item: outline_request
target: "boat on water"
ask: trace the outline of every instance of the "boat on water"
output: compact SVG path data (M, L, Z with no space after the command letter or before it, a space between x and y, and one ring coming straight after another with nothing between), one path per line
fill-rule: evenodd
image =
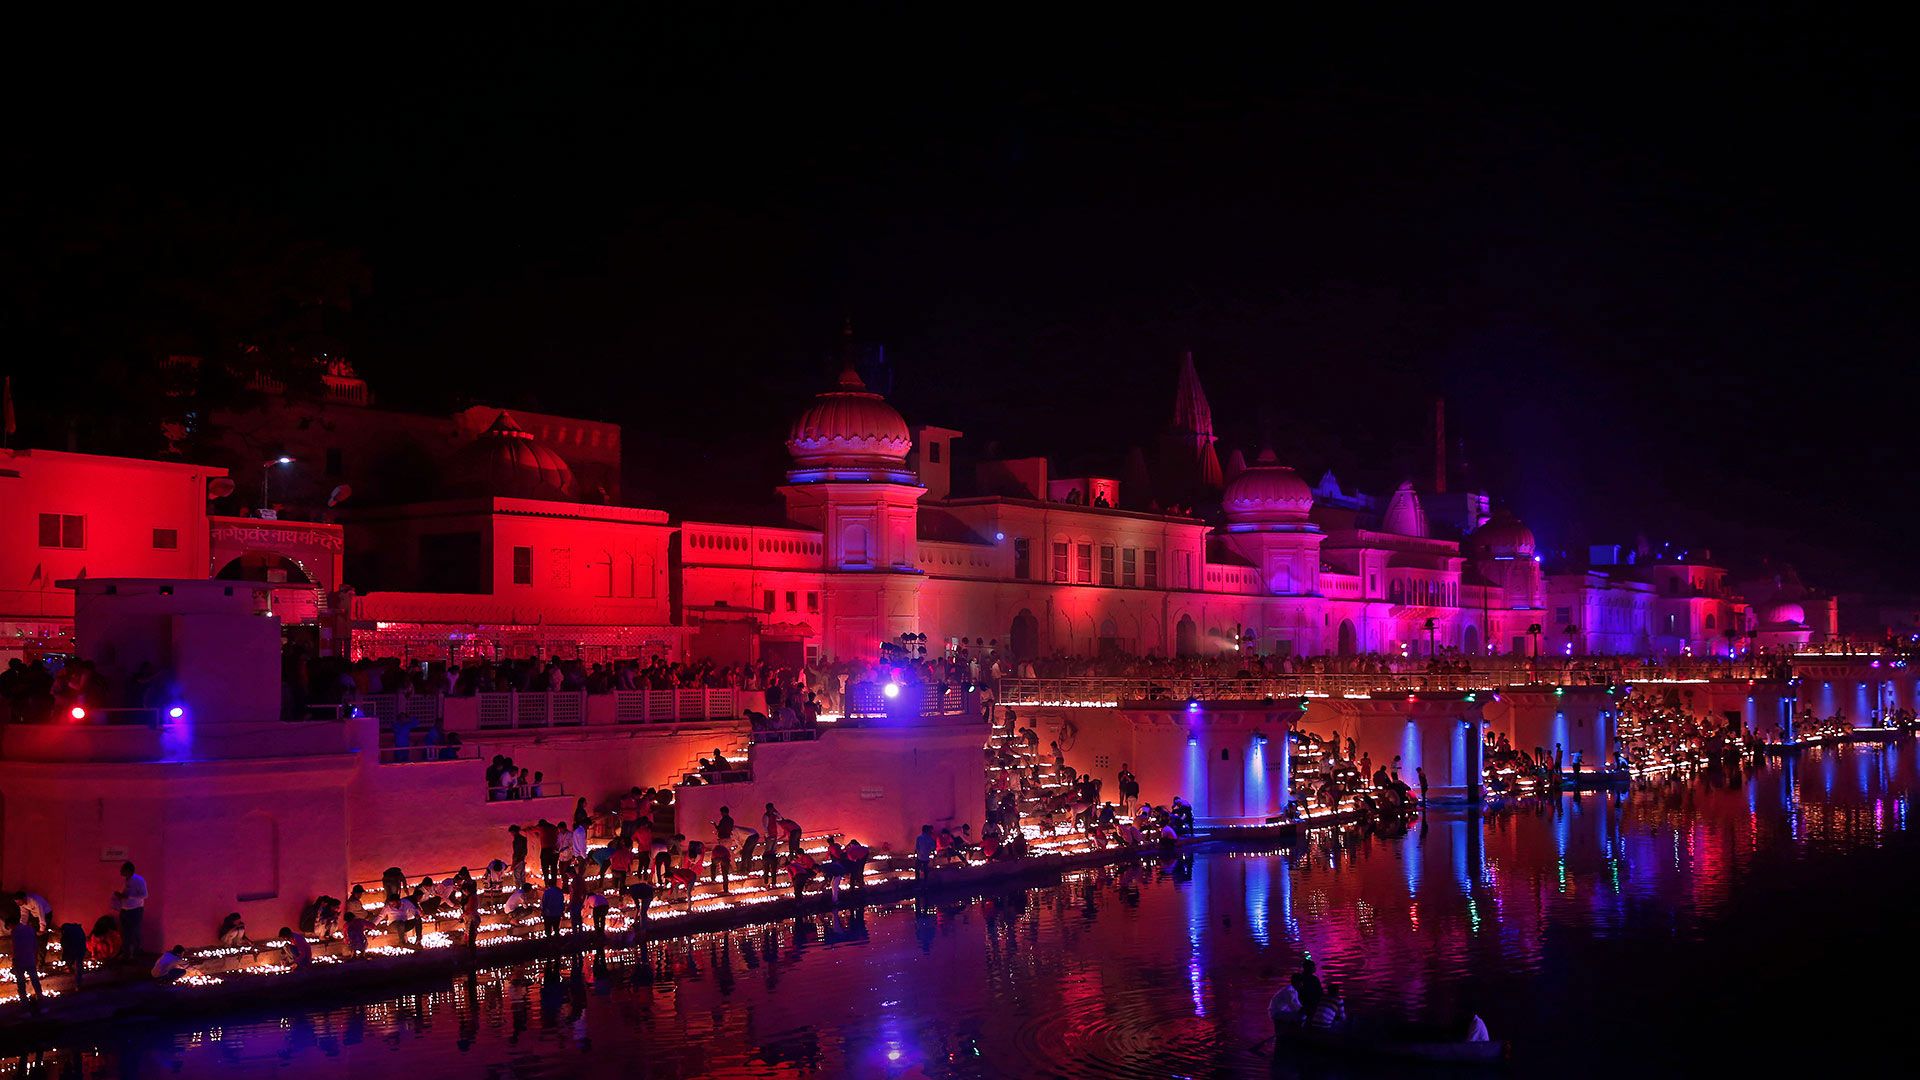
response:
M1324 1030L1304 1027L1284 1026L1277 1030L1274 1044L1276 1060L1285 1058L1290 1051L1453 1064L1498 1064L1511 1059L1511 1044L1505 1040L1472 1042L1442 1040L1433 1032L1353 1029Z

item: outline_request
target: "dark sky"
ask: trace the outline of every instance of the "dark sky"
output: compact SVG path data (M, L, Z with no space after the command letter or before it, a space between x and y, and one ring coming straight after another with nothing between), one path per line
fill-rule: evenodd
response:
M139 323L147 268L218 267L239 252L309 242L358 252L372 279L349 324L355 362L387 402L437 406L460 395L618 421L628 430L630 497L683 512L707 508L701 492L766 491L787 421L819 384L842 318L889 349L907 417L966 429L974 449L1116 454L1166 422L1179 351L1194 349L1225 443L1252 449L1264 434L1292 464L1377 487L1420 472L1433 396L1444 394L1477 473L1554 547L1634 536L1792 560L1828 586L1920 586L1905 538L1920 524L1902 467L1914 408L1914 80L1891 28L1719 14L1584 23L1247 23L1035 25L1028 14L968 8L939 23L877 14L779 24L622 21L404 26L327 11L310 26L130 26L112 42L72 29L16 42L0 203L0 313L27 433L111 367L80 325Z

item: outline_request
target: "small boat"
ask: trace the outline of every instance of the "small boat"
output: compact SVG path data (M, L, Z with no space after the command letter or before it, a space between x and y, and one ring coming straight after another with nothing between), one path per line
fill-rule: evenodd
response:
M1331 1030L1286 1026L1277 1031L1275 1042L1276 1058L1288 1049L1343 1055L1460 1064L1498 1064L1511 1058L1511 1044L1506 1041L1443 1041L1430 1032L1350 1029Z

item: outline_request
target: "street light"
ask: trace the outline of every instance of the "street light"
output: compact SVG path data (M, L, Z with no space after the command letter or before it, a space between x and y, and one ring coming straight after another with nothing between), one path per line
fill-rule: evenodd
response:
M262 491L261 508L263 517L270 503L269 487L271 471L274 467L291 465L296 460L290 456L283 455L262 463Z

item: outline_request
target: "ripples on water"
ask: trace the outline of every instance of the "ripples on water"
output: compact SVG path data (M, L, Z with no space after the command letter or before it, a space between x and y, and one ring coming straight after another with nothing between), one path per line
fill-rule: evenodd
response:
M1861 980L1890 959L1907 958L1905 908L1917 882L1906 824L1920 753L1911 741L1886 751L1851 746L1741 775L1662 784L1621 797L1592 795L1476 817L1438 813L1402 838L1321 836L1289 850L1208 852L1167 865L1076 872L1057 884L919 910L909 904L669 940L596 958L523 964L367 1003L186 1029L117 1031L95 1048L63 1048L9 1067L54 1075L521 1077L850 1075L863 1076L1203 1076L1266 1072L1267 1061L1247 1048L1268 1033L1266 998L1307 953L1346 991L1356 1016L1451 1022L1468 1006L1515 1043L1523 1073L1664 1072L1686 1060L1763 1060L1809 1041L1803 1033L1772 1048L1775 1025L1799 1015L1811 968L1822 979ZM1866 1030L1879 1008L1873 995L1844 995L1849 1030ZM1282 1062L1285 1075L1371 1075L1342 1062Z

